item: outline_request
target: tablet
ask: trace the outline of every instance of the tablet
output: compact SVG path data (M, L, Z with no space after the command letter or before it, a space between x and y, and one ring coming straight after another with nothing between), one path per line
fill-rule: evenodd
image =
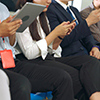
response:
M12 21L16 19L22 19L22 24L17 30L17 32L22 32L33 22L36 18L46 7L46 6L38 4L27 2L17 14L14 15L16 15L13 19Z

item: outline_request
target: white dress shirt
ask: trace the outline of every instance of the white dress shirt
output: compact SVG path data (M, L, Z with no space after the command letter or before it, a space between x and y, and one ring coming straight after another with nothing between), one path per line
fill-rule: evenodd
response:
M49 51L50 54L51 53L55 53L54 56L55 57L61 57L61 52L62 50L60 46L57 46L59 47L55 50L52 49L52 46L53 42L49 45L49 49L47 46L47 43L45 39L46 36L44 32L41 27L39 19L39 15L37 18L38 23L37 21L37 26L38 32L41 38L39 41L37 41L33 40L29 31L29 26L24 32L20 33L17 33L17 37L18 43L22 51L28 60L29 59L34 59L38 57L42 56L42 57L44 60L47 55ZM47 21L48 23L48 20ZM49 26L49 23L48 24Z
M58 3L67 11L68 10L66 10L68 6L70 8L70 5L66 5L66 4L58 0L54 0ZM73 16L77 21L77 23L79 23L75 15L71 9L70 9L69 9Z

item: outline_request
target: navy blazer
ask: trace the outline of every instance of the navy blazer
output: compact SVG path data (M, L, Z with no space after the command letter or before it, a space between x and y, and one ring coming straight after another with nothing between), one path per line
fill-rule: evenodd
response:
M71 9L75 15L78 20L79 23L71 33L70 35L64 37L64 38L60 45L61 45L62 49L62 56L65 57L63 56L77 55L88 54L94 45L96 45L96 43L93 37L92 36L89 28L86 21L82 19L78 10L74 7L70 6ZM47 12L47 16L49 20L51 29L52 30L58 25L65 21L70 21L71 23L72 19L68 12L59 4L55 1L53 1L48 8Z

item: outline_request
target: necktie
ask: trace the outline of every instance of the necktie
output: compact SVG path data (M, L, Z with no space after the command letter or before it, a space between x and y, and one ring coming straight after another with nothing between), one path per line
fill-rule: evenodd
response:
M75 19L70 10L68 6L67 9L68 14L69 13L73 20ZM77 26L78 24L77 20L76 22L75 20L76 24Z

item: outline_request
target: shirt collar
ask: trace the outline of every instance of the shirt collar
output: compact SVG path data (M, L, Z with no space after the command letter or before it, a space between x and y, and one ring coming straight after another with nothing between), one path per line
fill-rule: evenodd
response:
M66 11L67 7L69 7L69 5L67 5L62 2L58 0L54 0L61 5Z

